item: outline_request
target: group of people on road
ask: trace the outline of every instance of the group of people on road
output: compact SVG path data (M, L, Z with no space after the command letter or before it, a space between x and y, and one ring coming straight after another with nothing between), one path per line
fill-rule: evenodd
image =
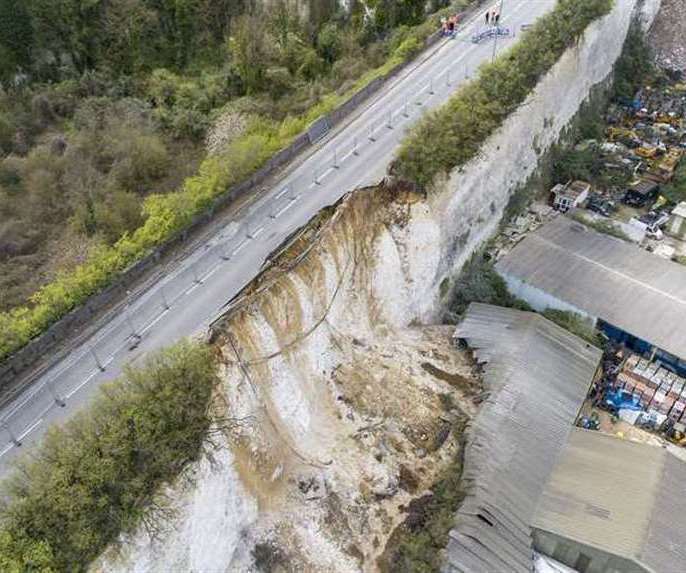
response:
M443 36L455 37L457 31L457 27L460 20L460 14L454 14L449 17L445 17L441 18L441 28Z
M500 11L496 8L491 9L493 10L488 10L485 14L485 22L488 27L490 25L498 27L500 18Z

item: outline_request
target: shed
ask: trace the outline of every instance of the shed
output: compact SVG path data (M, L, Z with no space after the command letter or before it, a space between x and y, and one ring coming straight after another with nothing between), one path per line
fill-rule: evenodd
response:
M575 181L565 185L559 184L554 187L551 191L553 198L553 206L557 211L566 212L582 204L588 197L591 188L590 184L582 181Z
M583 573L679 573L686 567L686 497L682 494L686 479L686 464L663 448L624 440L606 434L575 428L544 490L532 522L536 549Z
M484 366L484 383L489 395L469 429L465 449L463 480L466 496L457 514L450 534L444 571L450 573L528 573L532 571L534 556L531 523L538 500L562 449L566 443L582 403L595 376L601 357L599 350L537 314L482 304L471 304L454 337L473 349L476 360Z

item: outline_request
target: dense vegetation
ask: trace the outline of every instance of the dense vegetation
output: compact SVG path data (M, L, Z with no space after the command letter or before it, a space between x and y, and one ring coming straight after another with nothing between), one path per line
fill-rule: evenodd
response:
M4 55L0 77L0 312L0 359L11 354L160 243L182 229L231 185L251 174L320 115L331 110L354 90L413 55L436 26L436 20L409 27L425 19L424 2L376 0L374 17L365 17L363 7L356 2L348 15L336 11L336 1L310 0L310 19L303 19L284 2L275 2L268 12L257 3L222 0L118 0L84 3L79 0L30 0L19 4L11 0L0 1L0 53ZM447 0L437 0L431 7L443 6Z
M439 173L446 173L475 157L483 143L525 99L535 87L540 77L552 67L566 49L576 41L591 22L609 12L613 4L612 0L560 0L554 10L538 20L517 44L494 62L482 67L477 79L464 87L441 109L428 115L414 130L401 149L393 167L394 174L423 186L428 186Z
M7 572L44 571L84 571L90 562L122 532L131 531L150 515L153 496L160 486L178 476L187 465L199 457L210 423L208 412L211 392L215 382L215 367L209 347L181 343L150 359L143 368L127 370L121 379L105 387L94 403L62 427L52 427L40 447L21 461L13 476L4 485L2 515L0 522L0 570Z

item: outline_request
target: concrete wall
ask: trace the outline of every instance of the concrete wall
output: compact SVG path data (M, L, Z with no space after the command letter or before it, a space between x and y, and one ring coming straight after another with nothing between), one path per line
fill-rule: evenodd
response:
M438 183L429 195L433 211L440 217L442 258L442 264L433 282L436 287L465 263L474 252L495 233L510 199L517 187L524 184L536 170L539 158L555 143L593 89L608 78L619 55L633 17L639 17L648 27L660 5L660 0L616 0L614 8L610 14L591 25L577 46L568 50L554 67L542 80L528 99L485 144L478 158L450 174L449 178ZM428 299L423 310L426 318L434 317L438 307L436 298Z
M572 568L578 568L579 573L651 573L635 562L559 536L553 533L534 529L534 547L538 552L552 557L556 560ZM585 568L579 565L585 562L589 565ZM582 556L588 558L590 562L586 561Z

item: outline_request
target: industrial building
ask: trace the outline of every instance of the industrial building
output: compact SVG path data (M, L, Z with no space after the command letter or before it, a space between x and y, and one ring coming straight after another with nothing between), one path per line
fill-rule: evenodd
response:
M446 573L531 573L534 559L533 538L531 525L540 496L574 425L577 415L598 370L601 354L599 350L537 314L481 304L471 304L455 335L456 339L473 350L475 359L483 366L484 384L489 396L471 425L465 448L463 480L466 496L457 513L447 548Z
M560 216L527 237L496 263L495 268L506 282L512 294L526 301L536 310L554 308L579 313L589 318L609 337L650 358L658 360L682 376L686 375L686 337L683 332L686 321L686 267L654 255L622 240L593 230L566 217Z
M535 313L481 304L471 304L454 334L457 344L469 346L482 369L487 398L471 425L465 442L462 484L465 495L449 536L443 573L523 573L558 570L565 566L579 573L681 573L686 563L686 496L681 495L686 481L686 463L665 449L575 427L575 421L591 384L602 374L601 351ZM539 560L551 559L556 568L538 569Z
M686 513L686 497L682 494L686 480L686 464L664 448L619 439L611 435L575 428L543 491L532 524L535 549L582 573L676 573L686 570L686 529L682 526Z

